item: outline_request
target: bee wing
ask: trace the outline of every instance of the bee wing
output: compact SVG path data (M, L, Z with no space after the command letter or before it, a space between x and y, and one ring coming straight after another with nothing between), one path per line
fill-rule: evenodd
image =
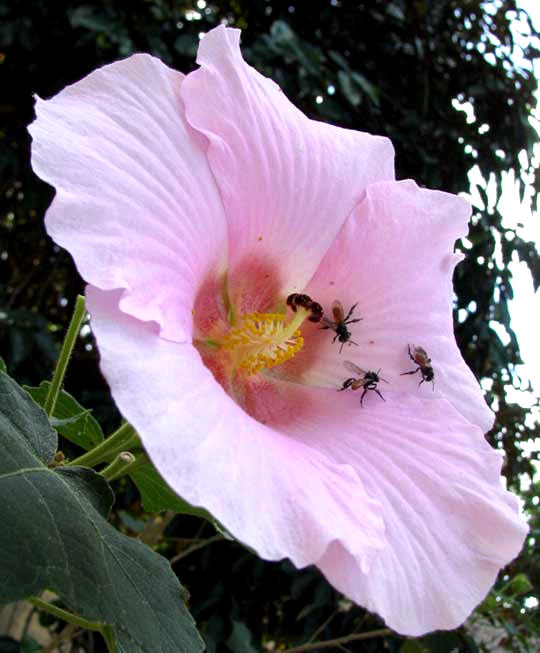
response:
M340 301L338 300L334 300L332 304L332 311L335 323L336 322L340 322L344 320L345 316L344 310L342 305Z
M366 375L366 371L361 369L357 365L350 361L348 360L344 360L343 364L346 369L352 373L361 377L363 377Z
M333 329L335 328L335 323L326 317L322 317L321 322L322 324L328 328Z

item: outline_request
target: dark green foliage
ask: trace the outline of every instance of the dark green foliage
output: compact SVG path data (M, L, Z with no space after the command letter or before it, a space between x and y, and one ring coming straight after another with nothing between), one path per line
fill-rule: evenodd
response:
M20 653L21 648L21 644L10 638L0 636L0 653Z
M53 192L30 172L27 124L32 118L32 93L48 97L98 66L137 51L149 51L185 73L192 69L199 35L224 19L243 29L244 56L262 72L279 82L286 94L311 117L391 137L395 147L398 178L411 177L423 185L456 193L469 190L468 170L476 164L485 180L491 179L500 194L502 172L530 173L535 190L540 186L532 161L532 148L538 137L528 120L536 84L528 66L518 67L510 56L516 46L510 22L518 13L515 0L503 0L489 13L481 0L375 0L368 2L317 0L307 3L276 0L218 0L201 9L194 2L159 0L86 0L35 0L26 3L0 0L0 52L6 56L0 66L0 180L0 351L10 371L22 382L37 385L53 368L59 337L71 315L69 307L83 286L67 254L54 246L44 233L42 218ZM506 453L508 485L522 494L531 519L531 537L522 555L501 578L501 587L518 573L526 572L535 588L540 587L540 564L537 486L527 489L538 453L524 453L523 445L540 435L540 428L523 407L505 398L508 385L521 386L514 369L520 362L519 346L511 328L508 303L512 296L510 262L517 258L529 267L536 288L540 283L540 258L534 244L526 241L519 227L508 228L483 187L477 188L485 208L475 210L468 239L460 245L467 257L456 270L456 338L469 365L489 389L487 398L497 410L497 423L488 438ZM293 571L288 564L265 564L235 544L220 544L219 557L204 549L177 564L192 590L192 606L207 638L209 651L226 651L248 628L255 650L267 641L298 643L306 641L329 618L317 637L328 638L381 626L359 608L338 606L339 597L314 570ZM90 337L76 350L66 386L85 406L100 407L99 418L109 427L114 420L97 367ZM533 591L516 597L494 622L507 631L506 650L527 651L523 644L538 626L538 617L523 602ZM459 638L459 651L476 650L461 630L444 640L424 639L415 650L436 651ZM400 639L368 640L352 650L395 652L405 645ZM200 527L186 517L173 533L179 537L195 536ZM465 113L452 108L452 100L471 103L477 120L468 123ZM530 46L523 53L525 63L539 55ZM507 345L494 330L499 324L508 332ZM117 500L125 509L131 495L127 490ZM144 504L156 507L147 491ZM524 399L531 399L529 388L523 388Z
M232 631L230 636L226 643L229 650L235 653L257 653L257 649L253 646L251 631L242 623L234 620L232 627Z
M91 469L79 467L47 468L56 450L57 438L44 413L22 389L4 373L0 372L0 447L3 453L0 462L0 492L3 499L0 508L0 603L8 603L49 589L57 593L71 610L87 619L105 622L114 628L118 653L147 653L160 651L164 653L195 653L203 648L192 618L184 604L185 596L167 561L146 546L121 534L108 523L107 519L113 500L113 495L106 481Z

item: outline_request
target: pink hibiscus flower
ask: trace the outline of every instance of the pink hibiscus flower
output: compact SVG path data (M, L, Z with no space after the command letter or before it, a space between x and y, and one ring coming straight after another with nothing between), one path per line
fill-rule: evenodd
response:
M310 120L289 102L277 86L245 63L240 55L238 30L217 27L200 40L197 71L185 76L148 55L137 55L97 70L48 101L36 100L37 120L32 124L34 170L57 189L47 216L47 231L57 243L70 251L88 286L87 298L104 374L122 414L134 425L156 467L174 490L193 505L204 506L237 537L270 561L288 557L299 567L315 563L334 586L356 602L380 614L391 628L410 636L459 625L488 591L501 567L518 554L526 532L515 498L500 483L501 456L483 438L493 419L473 375L462 360L453 336L451 277L459 256L453 253L454 241L465 234L470 208L463 199L394 180L392 147L388 140ZM331 307L337 299L355 321L338 330ZM325 309L325 322L313 323L313 306L306 298L286 299L293 293L305 293ZM349 377L353 391L336 392Z

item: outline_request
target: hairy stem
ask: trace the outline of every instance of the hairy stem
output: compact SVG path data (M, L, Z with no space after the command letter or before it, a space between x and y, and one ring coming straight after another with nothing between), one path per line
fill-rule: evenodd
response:
M44 409L47 415L51 416L53 413L73 348L81 326L86 314L85 303L85 298L79 295L76 300L74 311L62 347L53 376L51 383L48 390L44 405Z
M111 481L125 474L127 469L131 467L135 463L136 459L132 453L127 451L121 451L109 465L99 472L107 481Z
M66 622L88 630L102 632L105 625L101 622L88 620L80 616L67 611L43 600L37 597L30 597L26 600L38 609L48 613Z
M135 431L129 423L124 423L121 427L105 440L93 449L75 459L68 464L73 465L78 465L92 467L102 462L106 461L120 453L138 444L139 441Z
M101 633L106 643L109 653L117 653L116 640L112 627L108 625L104 625Z

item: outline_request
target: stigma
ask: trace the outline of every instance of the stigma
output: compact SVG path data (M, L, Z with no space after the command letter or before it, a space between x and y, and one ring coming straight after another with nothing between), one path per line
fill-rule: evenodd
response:
M287 304L293 311L292 319L288 320L287 314L254 312L242 316L239 326L231 328L222 341L223 348L231 353L237 365L249 374L255 374L263 370L280 365L294 356L303 347L304 339L299 328L306 319L317 323L322 318L323 312L321 306L305 295L292 294L287 299Z

